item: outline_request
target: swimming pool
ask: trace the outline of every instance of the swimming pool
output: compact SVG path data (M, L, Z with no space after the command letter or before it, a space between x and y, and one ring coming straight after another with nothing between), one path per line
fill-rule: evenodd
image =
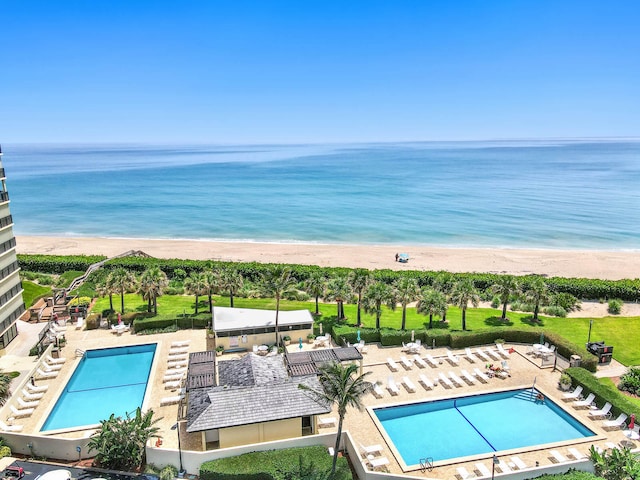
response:
M503 392L374 409L374 413L401 456L406 465L418 465L421 459L430 457L437 461L574 439L595 436L593 432L547 398L544 403L535 403L536 391L529 388Z
M157 344L144 344L146 345L130 346L87 351L66 386L44 424L41 430L46 431L71 428L97 424L102 420L108 419L112 413L123 417L142 405Z

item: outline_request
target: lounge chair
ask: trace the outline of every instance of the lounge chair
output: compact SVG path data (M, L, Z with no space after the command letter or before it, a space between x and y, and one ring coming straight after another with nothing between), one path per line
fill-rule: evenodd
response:
M40 378L54 378L58 376L59 371L56 371L46 372L40 369L37 369L36 372Z
M461 466L456 468L458 475L461 479L462 480L467 480L474 477L473 476L473 475L467 471L466 467Z
M476 354L484 361L486 362L490 362L491 360L491 359L481 348L477 348L476 350Z
M318 418L318 425L321 426L327 427L332 425L336 425L337 422L335 417L325 417L323 418Z
M392 376L388 377L387 385L387 389L389 390L392 395L397 395L401 392L400 391Z
M447 350L447 358L453 365L457 365L459 364L459 360L458 356L452 354L450 350Z
M402 385L403 383L408 392L413 393L415 393L416 389L415 386L408 377L404 376L402 378Z
M432 366L436 368L439 366L439 362L430 354L426 354L426 356L425 357L427 362Z
M366 341L362 340L356 346L357 349L362 353L366 353L368 352L368 348L365 344L365 342Z
M464 386L464 383L454 372L450 371L449 370L448 374L450 378L457 387L461 387Z
M8 425L1 421L0 422L0 429L7 432L18 432L22 431L23 427L23 425Z
M13 416L17 418L22 417L27 417L31 415L34 411L34 408L18 409L15 406L11 405L9 406Z
M37 386L30 384L32 383L27 383L26 385L26 389L31 393L37 393L46 392L49 387L48 385L43 385Z
M403 352L407 352L409 351L409 347L403 342L402 341L402 346L401 351Z
M386 361L387 361L387 364L390 369L391 370L395 372L398 371L398 366L394 360L390 357L388 357Z
M498 467L502 473L510 473L513 471L512 470L508 465L508 464L501 459L500 459L497 464Z
M581 394L583 390L583 389L582 385L578 385L572 392L563 394L563 398L566 400L577 400L581 398Z
M172 356L169 356L167 359L168 362L172 362L183 361L188 359L188 354L186 353L179 353L181 354L176 354Z
M171 348L169 351L169 356L173 355L184 354L182 353L187 353L189 349L188 347L179 347L175 348Z
M606 417L610 415L610 411L612 407L611 403L607 402L606 402L604 406L600 409L595 410L591 410L588 412L588 416L597 418L600 417Z
M384 392L383 391L378 384L379 383L374 383L373 388L373 393L377 398L381 398L384 396Z
M164 383L165 389L168 390L174 390L180 388L180 386L182 382L180 380L177 380L173 381L169 381Z
M382 452L383 448L382 446L378 444L366 446L362 444L360 444L361 449L364 455L374 455Z
M501 365L501 369L507 372L510 372L510 368L506 360L502 360Z
M475 465L476 469L480 474L480 476L485 477L490 477L491 475L491 471L482 463L476 463Z
M475 375L482 383L486 383L489 381L489 377L476 367L474 370Z
M389 460L385 457L378 457L376 458L369 458L368 461L372 468L376 468L384 466L389 464Z
M566 457L565 457L556 450L552 450L548 452L554 460L558 463L564 463L568 461Z
M441 372L440 371L439 376L440 380L443 385L449 388L454 388L454 386L452 382Z
M414 363L420 368L426 368L427 366L426 362L424 362L420 356L416 354L413 358Z
M75 329L78 330L82 330L82 329L84 326L84 318L82 317L78 317L76 321Z
M475 380L473 377L467 370L463 369L462 371L461 369L461 374L466 381L471 385L473 385L475 384Z
M19 397L18 396L17 400L20 409L33 408L37 407L39 404L39 400L31 401L26 401Z
M55 323L51 323L49 326L49 330L53 332L55 334L65 333L67 329L68 328L59 325Z
M400 361L405 369L408 370L410 370L411 369L413 365L411 361L404 356L400 356Z
M473 354L473 353L469 347L468 346L465 350L466 355L465 355L469 362L474 363L479 359Z
M163 377L163 383L167 383L179 381L183 378L184 374L183 373L179 373L177 374L168 374Z
M528 468L528 467L525 462L521 460L518 456L514 456L512 457L511 458L511 462L520 470Z
M184 367L188 364L188 361L185 359L183 359L178 361L172 362L168 362L167 367L167 368L171 369L174 368L176 369Z
M509 358L509 354L504 348L503 344L499 343L496 343L497 350L498 354L504 358L504 359L508 359Z
M567 449L570 455L576 460L583 460L589 458L585 454L579 451L575 448L571 447Z
M627 416L625 413L621 413L615 420L609 420L604 422L603 424L603 428L608 429L617 429L623 427L627 418Z
M427 389L433 389L435 386L433 382L423 374L419 374L419 382Z
M161 398L160 402L160 406L165 406L179 403L184 395L177 395L175 396Z
M22 393L23 398L28 401L39 400L44 396L44 392L36 393L31 393L26 390L27 389L23 389L21 393Z
M189 346L190 342L190 340L187 340L183 341L175 341L171 343L170 347L173 348Z
M492 359L496 361L497 361L501 360L500 356L494 351L490 348L488 346L485 351L488 356Z
M594 393L590 393L585 400L577 401L572 405L576 408L586 408L590 407L595 399L595 395Z
M41 366L44 371L49 372L58 371L62 369L64 365L59 364L55 365L49 365L46 361L42 363L41 362Z
M66 362L66 358L62 357L58 358L54 358L49 355L47 355L46 354L45 359L48 363L52 365L59 364L63 364Z

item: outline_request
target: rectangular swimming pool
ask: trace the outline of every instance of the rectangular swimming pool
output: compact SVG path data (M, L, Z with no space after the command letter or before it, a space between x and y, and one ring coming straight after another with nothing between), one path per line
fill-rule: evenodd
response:
M535 401L537 390L521 389L518 390L382 408L372 410L407 465L418 465L422 458L432 458L434 462L443 460L587 437L596 434L548 399L541 403Z
M142 405L157 344L142 345L93 350L86 352L44 424L41 430L46 431L71 428L97 424L102 420L108 419L112 413L124 417L127 412L133 412Z

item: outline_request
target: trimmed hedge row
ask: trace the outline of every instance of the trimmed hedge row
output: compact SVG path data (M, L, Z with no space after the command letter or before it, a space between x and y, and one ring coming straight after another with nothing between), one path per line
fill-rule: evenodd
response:
M293 478L310 478L305 472L313 473L315 478L320 478L319 473L323 472L330 473L333 457L327 454L327 448L323 446L312 446L247 453L242 455L205 462L200 466L199 477L203 480L277 480ZM346 457L338 457L335 480L350 480L352 477ZM321 478L328 478L326 475Z
M635 414L637 418L640 418L640 407L629 400L626 396L616 389L603 384L587 370L579 367L574 367L563 370L572 378L572 386L582 385L585 395L591 392L595 394L597 405L601 408L606 402L610 402L612 406L611 413L616 418L620 413L624 413L628 415Z
M143 332L143 331L151 329L163 329L168 327L177 325L178 329L206 329L212 321L210 315L200 316L191 316L175 318L161 318L155 317L151 318L139 317L133 319L133 329L135 333Z
M173 259L162 259L139 257L127 257L114 259L104 264L106 270L122 267L140 273L152 266L159 266L169 277L173 277L175 270L179 269L188 273L210 269L231 268L241 273L246 280L254 282L258 280L266 269L272 268L275 264L251 262L228 262ZM552 277L544 279L551 291L557 293L568 293L580 299L594 300L616 298L628 301L640 300L640 279L608 280L577 278ZM453 282L466 278L471 279L477 288L484 291L494 284L501 275L486 273L459 273L453 274L446 272L407 270L399 271L384 269L371 272L375 279L390 284L398 278L405 276L415 278L421 286L432 285L437 277L446 276ZM22 269L28 271L60 274L70 270L85 270L91 264L104 259L104 256L75 256L17 255ZM299 281L304 281L313 273L320 272L327 278L348 275L352 269L340 267L325 267L289 264L293 276ZM518 277L522 286L525 291L535 276L530 275Z

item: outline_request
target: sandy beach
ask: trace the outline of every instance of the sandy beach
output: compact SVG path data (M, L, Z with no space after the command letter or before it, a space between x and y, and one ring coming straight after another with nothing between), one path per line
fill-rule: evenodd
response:
M507 273L516 275L539 274L554 276L610 279L637 278L640 274L640 252L614 251L582 251L517 249L449 248L425 246L399 246L309 244L252 243L185 240L27 236L17 236L17 253L24 254L76 255L78 254L114 256L130 250L141 250L150 255L159 258L204 259L247 262L304 264L337 267L359 267L371 269L418 270L444 270L454 272L476 272ZM394 261L397 252L407 253L411 259L405 264Z

